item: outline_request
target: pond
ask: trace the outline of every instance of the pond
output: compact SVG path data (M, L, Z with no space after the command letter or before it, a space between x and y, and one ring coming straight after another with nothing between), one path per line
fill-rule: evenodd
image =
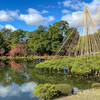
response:
M81 90L90 89L92 84L92 83L96 82L100 82L100 77L96 77L91 75L92 76L87 77L79 76L75 74L69 73L71 72L64 73L63 70L58 70L60 71L55 70L42 68L43 69L36 69L35 66L37 64L44 61L45 60L30 60L26 59L22 60L4 60L6 61L0 60L0 100L40 100L33 94L34 88L32 88L38 84L43 84L47 83L56 84L62 83L69 84L73 87L75 93L76 92Z

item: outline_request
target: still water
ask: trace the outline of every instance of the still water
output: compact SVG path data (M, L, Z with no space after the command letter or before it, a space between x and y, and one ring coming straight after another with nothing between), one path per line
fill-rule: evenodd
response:
M56 84L62 83L69 84L72 86L73 86L74 92L81 90L87 89L91 88L92 83L96 82L100 82L100 78L98 77L91 76L89 77L84 77L71 74L70 72L64 73L63 70L60 70L59 72L56 70L51 70L43 68L44 69L36 69L35 66L38 63L43 62L43 60L29 60L26 59L22 60L5 60L7 61L0 60L0 100L40 100L33 94L34 88L32 88L38 84L43 84L47 83Z

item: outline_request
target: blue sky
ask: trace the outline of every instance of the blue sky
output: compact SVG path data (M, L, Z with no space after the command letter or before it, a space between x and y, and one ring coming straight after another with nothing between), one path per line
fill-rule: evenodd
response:
M79 18L82 13L82 12L85 8L86 4L87 5L89 10L93 17L95 15L96 11L100 4L100 0L67 0L0 0L0 28L4 28L3 27L7 28L11 28L13 30L19 29L20 28L26 31L32 31L36 29L40 24L48 27L48 25L52 25L55 22L57 22L61 20L64 20L68 22L70 27L75 26L75 25Z

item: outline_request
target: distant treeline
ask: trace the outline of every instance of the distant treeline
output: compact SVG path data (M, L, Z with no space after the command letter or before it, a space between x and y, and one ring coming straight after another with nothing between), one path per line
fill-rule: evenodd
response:
M71 36L68 40L63 48L62 47L61 55L68 55L68 52L72 53L74 52L73 49L77 44L79 39L79 34L76 28L71 27L70 29L68 22L64 21L58 21L60 22L56 22L52 25L48 25L50 26L46 27L42 25L38 26L39 27L35 30L31 32L25 31L21 29L20 29L13 31L12 31L8 29L4 28L0 30L0 55L17 56L22 56L33 55L42 56L51 55L55 50L57 51L58 46L62 43L63 45L63 41L68 37L72 30L73 30L73 32ZM70 49L68 48L71 43ZM74 37L74 41L73 39Z

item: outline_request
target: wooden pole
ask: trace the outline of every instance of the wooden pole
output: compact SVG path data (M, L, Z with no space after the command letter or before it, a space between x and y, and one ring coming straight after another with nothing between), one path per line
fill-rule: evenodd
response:
M88 56L88 27L86 30L86 36L87 40L86 43L87 41L87 46L86 51Z

